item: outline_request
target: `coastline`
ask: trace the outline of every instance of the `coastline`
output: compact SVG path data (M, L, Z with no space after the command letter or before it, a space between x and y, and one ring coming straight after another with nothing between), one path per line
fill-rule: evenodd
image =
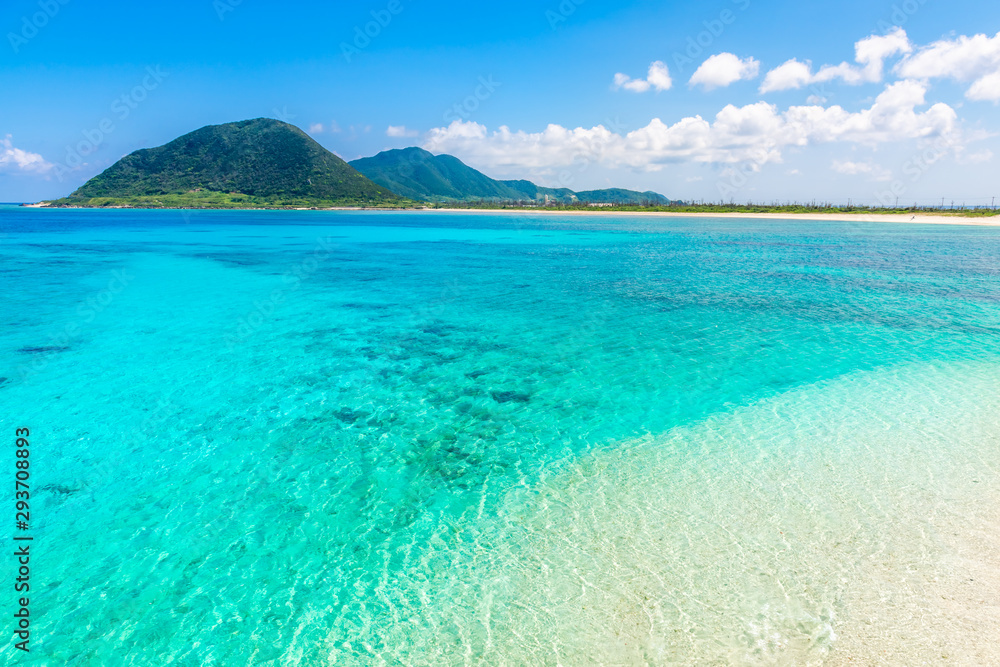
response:
M120 210L256 211L282 210L301 211L363 211L486 214L507 215L516 214L574 216L605 216L609 215L658 217L665 218L729 218L813 221L835 220L840 221L880 222L1000 227L1000 216L977 218L954 215L902 214L889 213L885 214L860 213L856 214L832 213L759 213L725 212L716 213L700 212L638 211L618 211L606 209L588 210L514 209L433 208L355 207L346 206L322 208L303 207L283 208L194 208L177 207L151 208L121 206L110 206L101 208ZM95 207L77 206L49 206L43 202L19 204L21 207L41 209L100 210Z
M825 220L927 224L967 225L1000 227L1000 216L981 219L961 216L889 214L844 214L832 213L828 214L808 213L804 214L790 213L719 213L647 211L620 211L617 215L675 218L744 218L798 220L805 221L821 221ZM535 210L521 209L443 209L415 209L423 211L458 213L537 213L549 215L584 216L602 216L616 213L608 210L591 211L573 210L562 211L539 209Z

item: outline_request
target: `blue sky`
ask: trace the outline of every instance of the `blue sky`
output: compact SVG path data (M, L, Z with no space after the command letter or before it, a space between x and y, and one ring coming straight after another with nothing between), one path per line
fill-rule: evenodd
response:
M348 160L411 144L453 154L492 176L581 189L613 186L655 190L673 198L740 201L807 200L919 203L987 204L999 193L1000 4L965 0L855 1L804 4L777 0L713 0L695 3L572 0L494 4L385 0L344 3L276 3L259 0L177 0L169 4L70 0L8 0L0 11L0 201L29 201L65 195L130 151L161 144L204 125L262 116L282 118L307 130L322 144Z

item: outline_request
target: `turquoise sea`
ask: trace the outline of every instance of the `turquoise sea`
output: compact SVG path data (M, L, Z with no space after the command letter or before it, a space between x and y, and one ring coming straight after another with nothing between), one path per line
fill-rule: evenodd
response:
M195 665L1000 664L995 632L1000 620L1000 228L851 221L794 221L414 212L270 212L54 211L0 206L0 432L8 439L7 482L12 485L14 429L31 428L32 652L22 657L5 643L3 659L38 665ZM0 539L13 545L13 500ZM7 558L0 576L13 582L15 561Z

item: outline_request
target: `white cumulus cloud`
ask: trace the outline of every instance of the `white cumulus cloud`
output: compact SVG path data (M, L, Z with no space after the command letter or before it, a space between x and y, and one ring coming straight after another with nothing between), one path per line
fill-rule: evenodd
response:
M314 123L309 126L309 134L318 134L324 132L324 125L321 123Z
M773 69L768 72L760 88L761 93L791 89L797 89L811 82L813 76L811 72L811 65L807 62L803 63L795 59L791 59L778 67Z
M839 106L793 106L783 111L763 101L741 107L727 105L710 121L698 116L683 118L670 125L656 117L645 127L621 135L602 126L570 129L552 123L540 132L513 131L505 125L492 132L479 123L456 120L446 127L432 129L422 145L433 153L451 153L477 166L512 173L540 172L566 166L598 162L606 166L655 171L670 163L687 162L702 163L781 162L783 148L833 142L846 142L869 146L896 141L948 137L951 145L960 146L956 112L944 103L935 104L924 110L926 83L903 81L888 85L869 108L852 113Z
M650 64L646 79L634 79L623 73L616 73L614 77L614 88L619 89L623 88L632 92L642 93L652 89L658 91L669 90L672 86L672 82L667 65L661 61L655 61Z
M906 58L897 65L896 70L901 76L917 79L946 78L961 82L973 82L966 94L969 99L980 100L1000 101L1000 31L993 38L981 34L934 42Z
M898 27L892 32L883 36L872 36L855 43L856 61L864 66L861 71L862 81L877 82L882 80L885 59L896 55L912 53L913 47L905 31Z
M984 101L1000 101L1000 72L996 72L984 76L976 80L968 90L966 95L970 100Z
M689 81L690 86L701 85L706 90L728 86L737 81L754 79L759 75L760 63L751 57L744 60L732 53L724 52L710 57L695 71Z
M913 48L903 28L897 28L892 32L883 36L870 36L855 43L855 65L844 62L838 65L824 65L814 75L810 61L800 62L794 58L768 72L760 88L760 93L765 93L798 88L816 83L822 83L839 79L850 85L879 82L883 79L885 59L895 55L912 53Z
M44 159L40 154L28 152L14 146L11 134L7 134L0 142L0 172L22 172L42 174L46 174L56 167Z

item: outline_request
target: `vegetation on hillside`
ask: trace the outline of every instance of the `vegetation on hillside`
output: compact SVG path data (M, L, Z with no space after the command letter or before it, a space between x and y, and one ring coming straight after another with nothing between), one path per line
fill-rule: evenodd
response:
M277 195L261 196L232 193L198 191L179 194L152 195L128 197L95 197L70 200L66 199L49 202L51 206L63 206L93 208L136 208L141 209L162 208L209 209L323 209L349 207L353 208L410 209L420 205L400 199L379 202L363 199L342 198L335 200L324 200L306 197L294 197Z
M436 156L425 150L415 147L403 149L384 151L372 157L352 161L350 165L373 181L403 196L428 201L458 201L472 197L478 199L521 199L518 192L466 165L456 158L446 155Z

